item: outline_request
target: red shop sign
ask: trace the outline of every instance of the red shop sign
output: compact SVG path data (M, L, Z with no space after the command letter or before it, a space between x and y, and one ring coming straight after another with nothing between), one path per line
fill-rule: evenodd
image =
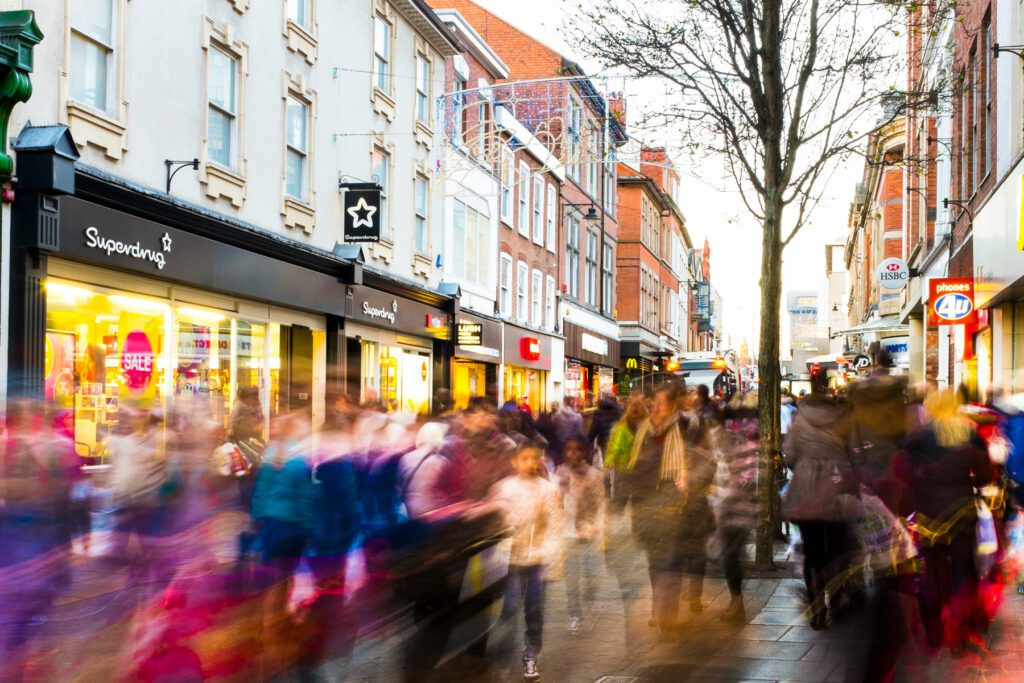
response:
M974 324L977 320L977 312L974 306L974 282L972 278L932 278L929 282L929 299L928 304L930 325L949 325Z
M539 339L530 337L520 337L520 354L523 359L530 361L536 361L540 359L541 353L541 345Z

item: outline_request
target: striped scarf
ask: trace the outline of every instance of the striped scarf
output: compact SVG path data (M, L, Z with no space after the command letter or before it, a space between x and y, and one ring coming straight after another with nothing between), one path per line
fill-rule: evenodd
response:
M659 475L661 481L676 481L682 479L685 469L685 449L684 440L679 422L680 415L677 413L659 428L652 425L649 418L644 421L639 428L633 441L628 468L633 470L645 441L649 438L661 438L664 434L664 440L662 445Z

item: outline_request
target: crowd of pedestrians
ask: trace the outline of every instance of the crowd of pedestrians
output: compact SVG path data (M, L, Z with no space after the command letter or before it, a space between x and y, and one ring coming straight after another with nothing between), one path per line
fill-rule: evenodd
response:
M853 609L871 612L874 642L866 680L891 680L906 636L920 623L931 649L974 647L992 615L981 593L999 578L1005 538L1021 525L1012 510L1024 502L1019 482L1024 458L1024 412L1010 399L996 410L965 412L957 394L946 390L917 396L880 356L875 371L840 395L818 383L807 397L783 397L781 467L763 479L757 393L747 392L725 401L671 380L647 396L603 397L586 412L569 400L540 411L513 400L500 407L480 396L463 408L420 419L337 396L320 427L300 412L267 418L256 391L241 391L227 424L216 423L196 404L182 403L174 414L125 405L104 466L84 467L62 416L19 401L9 405L0 464L0 649L3 680L39 680L47 670L46 651L68 635L51 620L59 604L76 598L75 570L92 563L125 579L114 595L105 595L82 631L122 635L108 672L126 680L269 680L287 670L314 681L324 664L348 658L358 640L389 633L403 619L411 619L413 634L403 646L405 680L425 681L454 658L488 661L495 624L519 612L525 621L520 648L524 678L538 679L551 591L564 592L569 634L580 634L592 617L606 560L621 542L614 529L625 525L646 563L651 596L649 625L667 643L683 637L684 615L703 612L708 561L720 564L731 600L717 618L728 624L745 624L744 566L765 502L774 499L802 553L809 623L820 630ZM990 539L996 549L981 560ZM759 496L762 478L771 489Z

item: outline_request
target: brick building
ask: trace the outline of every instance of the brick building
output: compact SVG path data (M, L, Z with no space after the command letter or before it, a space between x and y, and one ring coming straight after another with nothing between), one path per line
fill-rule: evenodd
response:
M556 326L565 342L564 385L558 369L553 368L554 381L567 397L589 402L601 393L613 391L614 370L619 366L619 333L615 318L615 251L617 238L615 165L616 149L626 142L622 101L604 96L578 65L526 33L469 0L427 0L431 8L457 10L509 67L508 77L497 81L493 89L495 99L565 166L565 182L560 184L557 200L561 231L558 249L561 302L556 304Z

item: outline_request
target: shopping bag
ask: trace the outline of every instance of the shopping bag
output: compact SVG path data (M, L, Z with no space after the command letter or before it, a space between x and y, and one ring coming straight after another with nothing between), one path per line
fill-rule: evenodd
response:
M976 531L976 563L979 576L986 577L995 566L998 547L998 540L993 516L987 504L979 498L976 501L977 516Z
M865 554L865 563L877 572L897 572L916 558L917 552L912 535L905 522L890 511L876 495L863 490L860 497L861 512L855 517L852 525L854 536L860 549Z

